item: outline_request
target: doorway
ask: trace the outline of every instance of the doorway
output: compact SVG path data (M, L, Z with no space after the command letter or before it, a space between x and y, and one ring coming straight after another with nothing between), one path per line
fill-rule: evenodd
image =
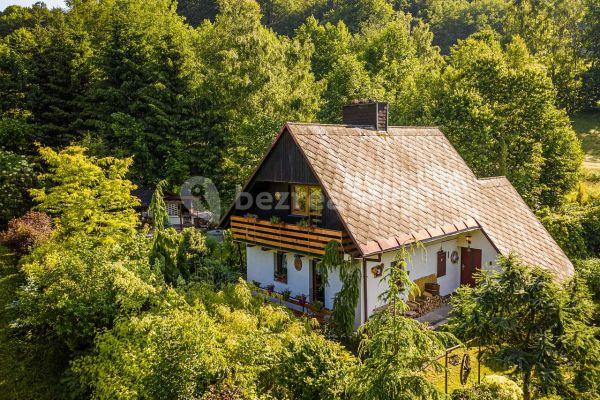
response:
M322 275L317 266L318 261L313 259L311 262L311 288L312 286L311 295L311 302L318 301L325 303L325 289L324 280Z
M461 285L466 285L471 287L475 286L475 282L473 274L481 270L482 256L482 249L467 248L463 247L461 249Z

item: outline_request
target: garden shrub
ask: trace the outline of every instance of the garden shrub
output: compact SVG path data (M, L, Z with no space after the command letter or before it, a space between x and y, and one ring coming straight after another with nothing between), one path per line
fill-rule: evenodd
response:
M36 181L34 168L34 164L29 161L27 157L0 149L0 229L4 228L8 221L15 217L23 215L24 211L28 210L31 205L31 200L27 190L33 187ZM0 141L1 144L3 145L5 141Z
M9 223L6 231L0 233L0 243L12 250L21 255L26 254L33 246L49 239L52 231L52 223L50 218L46 213L31 211L21 217L12 219Z
M451 396L452 400L521 400L523 397L523 392L517 383L503 376L495 375L485 376L481 383L473 387L466 389L458 389L453 392Z

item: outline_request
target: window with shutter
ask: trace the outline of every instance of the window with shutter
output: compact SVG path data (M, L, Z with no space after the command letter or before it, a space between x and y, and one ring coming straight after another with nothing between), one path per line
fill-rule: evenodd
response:
M446 251L439 251L437 254L437 277L441 277L446 275Z

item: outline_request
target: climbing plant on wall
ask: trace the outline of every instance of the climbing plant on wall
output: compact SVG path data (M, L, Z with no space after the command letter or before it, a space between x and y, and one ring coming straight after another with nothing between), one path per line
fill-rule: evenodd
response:
M317 266L323 278L323 283L327 286L330 272L337 269L342 283L342 289L335 296L332 317L335 332L340 338L345 339L350 338L354 330L355 312L359 299L359 287L361 277L359 263L344 260L340 243L335 241L330 241L325 248L325 253Z

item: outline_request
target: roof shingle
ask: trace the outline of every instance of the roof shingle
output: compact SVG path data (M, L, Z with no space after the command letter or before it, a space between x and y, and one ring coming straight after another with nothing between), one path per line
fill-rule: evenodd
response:
M424 240L441 235L481 227L501 253L506 255L511 251L518 253L524 261L554 271L561 279L573 275L573 266L564 253L541 224L506 178L502 177L478 179L439 129L427 127L390 127L386 133L363 128L341 125L324 125L288 123L286 127L304 153L363 255L391 249L394 242L406 243L408 237Z

